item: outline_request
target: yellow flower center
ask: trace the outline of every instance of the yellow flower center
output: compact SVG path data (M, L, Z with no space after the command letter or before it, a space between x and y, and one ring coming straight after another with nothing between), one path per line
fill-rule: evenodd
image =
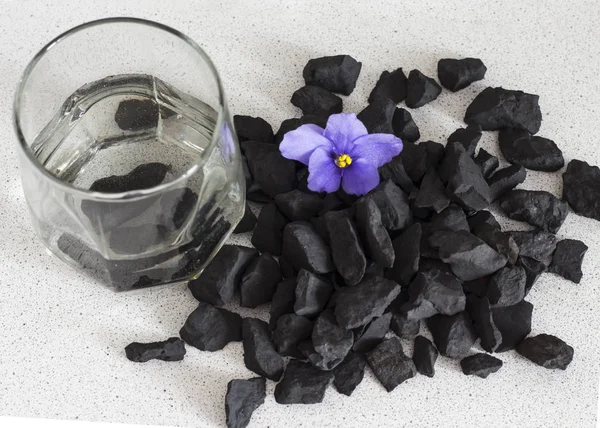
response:
M352 159L349 155L345 154L343 154L338 156L335 160L335 164L340 168L345 168L350 165L352 164Z

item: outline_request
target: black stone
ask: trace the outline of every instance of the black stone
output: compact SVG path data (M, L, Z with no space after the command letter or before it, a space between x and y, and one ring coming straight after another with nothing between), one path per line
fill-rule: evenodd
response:
M440 262L438 263L445 264L439 260L439 251L431 246L429 243L429 238L431 234L430 228L430 224L426 222L421 223L422 234L421 232L420 251L420 255L423 260L435 260Z
M240 284L241 298L241 307L254 308L262 304L270 302L282 277L279 265L275 259L269 253L263 253L257 258L255 258L245 270Z
M366 267L366 259L358 234L356 226L352 220L341 211L332 211L325 214L325 219L328 232L333 261L338 271L348 285L354 285L360 282L364 275Z
M237 314L221 308L216 308L209 304L204 302L199 302L198 307L190 314L180 332L180 336L186 343L203 351L208 351L213 352L224 348L228 343L242 341L242 318Z
M460 361L461 369L465 375L475 375L481 378L487 378L491 373L495 373L502 367L503 363L500 359L484 353L479 353L465 358Z
M171 231L178 230L186 223L197 204L198 199L198 195L189 188L187 188L173 190L163 195L160 200L161 212L159 224Z
M283 359L277 352L274 345L271 340L271 335L267 323L261 320L254 318L245 318L242 323L242 330L244 354L244 362L247 368L252 371L271 380L278 381L282 376L284 369L284 363Z
M311 338L315 350L322 358L317 367L323 370L331 370L341 363L346 357L353 345L354 341L353 332L339 326L332 311L328 309L319 315L314 325Z
M469 86L472 83L484 79L487 68L480 59L474 58L465 58L463 59L441 59L438 63L438 77L442 85L447 89L456 92Z
M116 124L120 129L130 131L136 131L144 129L157 127L159 118L159 105L152 99L128 99L120 102L114 117Z
M318 86L311 85L307 85L294 92L291 101L292 104L301 109L304 115L330 115L332 114L341 113L343 109L343 104L342 99L331 92Z
M125 347L126 356L130 361L143 363L155 359L166 361L182 361L186 353L184 342L180 338L174 337L162 342L144 343L133 342Z
M431 232L443 230L459 231L462 230L469 232L470 228L464 211L459 207L455 205L451 205L439 213L432 216L430 227Z
M393 248L395 253L395 260L391 269L386 273L386 277L395 281L403 287L407 287L410 283L419 269L419 263L421 255L421 243L422 229L421 224L415 223L409 227L399 236L392 241Z
M369 198L373 200L381 211L382 220L383 224L388 231L395 231L403 229L410 225L412 221L412 217L409 203L407 195L397 186L390 180L381 183L364 198Z
M392 123L393 133L404 142L414 142L419 140L420 136L420 132L410 113L406 109L400 108L396 108L395 112L392 119Z
M325 217L323 216L313 217L309 220L314 229L327 245L331 244L329 240L329 235L326 224Z
M377 263L372 261L368 264L366 269L365 272L365 276L369 275L372 276L377 276L381 277L385 276L384 273L385 269Z
M320 274L332 272L335 269L329 248L310 223L301 221L289 223L285 228L283 234L283 244L282 253L284 257L290 261L297 270L304 269Z
M560 200L550 193L543 191L533 191L520 189L516 189L509 192L500 198L499 203L500 207L508 217L514 220L526 222L543 230L555 233L559 230L567 216L569 211L567 203Z
M383 98L374 101L362 110L357 116L360 121L364 124L369 133L386 133L393 134L393 128L392 123L396 108L396 104L388 99Z
M524 340L531 331L531 322L533 309L533 305L524 300L514 306L496 307L492 308L492 319L494 324L500 333L502 338L500 345L496 348L495 352L504 352L513 349Z
M277 288L271 302L270 309L269 328L273 331L276 327L277 321L282 315L292 313L294 312L294 306L296 298L295 296L296 290L296 277L285 279L277 285Z
M251 419L252 413L263 404L266 396L266 382L264 378L252 378L247 380L237 379L231 380L228 384L225 400L226 422L228 428L243 428L247 427Z
M306 318L295 314L283 314L277 321L275 330L273 331L272 338L280 355L285 356L289 356L297 358L302 358L302 353L297 349L297 345L311 336L313 328L313 322Z
M364 371L366 364L365 358L361 355L354 352L350 352L344 361L334 369L333 373L334 375L334 380L333 382L334 386L339 393L350 396L357 386L362 382L364 375Z
M474 295L467 296L467 310L473 322L475 330L480 339L481 347L488 352L495 352L502 342L502 335L496 326L493 319L491 306L487 297L478 297Z
M477 337L473 326L472 321L466 312L461 312L451 316L437 315L428 319L427 324L432 334L436 347L442 355L452 358L461 358L469 354L471 347L475 344Z
M487 180L490 190L491 202L494 202L506 193L525 181L527 174L526 169L520 165L512 165L498 170L491 176Z
M426 141L418 143L420 146L425 147L427 154L427 162L430 167L436 168L441 161L444 155L445 149L444 145L433 141Z
M481 225L473 234L483 241L501 255L507 259L507 264L512 266L516 263L519 252L519 248L511 234L500 230L492 226L485 225Z
M494 88L488 87L479 94L467 108L464 121L469 125L473 124L480 125L483 130L498 130L506 128L513 128L525 130L533 134L537 133L541 125L542 117L541 111L538 103L539 99L538 95L529 94L521 91L507 90L500 87Z
M251 141L247 141L241 144L249 167L255 182L265 194L272 198L281 193L285 193L290 191L297 187L296 165L294 161L284 158L281 154L277 145Z
M432 269L428 271L419 272L415 278L411 283L409 289L410 303L413 307L410 312L410 317L414 319L419 319L428 318L437 314L450 315L454 315L465 310L466 300L462 285L454 275L437 269Z
M390 237L383 224L382 219L381 212L375 202L369 198L359 200L354 206L357 224L364 247L365 253L381 267L387 268L393 265L395 258L394 250Z
M139 226L130 226L132 227L122 226L118 227L112 230L110 234L109 244L110 248L113 252L118 254L137 255L145 252L154 245L160 244L166 236L167 232L166 228L162 225L148 224L144 224Z
M516 264L524 268L526 275L525 296L527 296L535 283L541 274L546 271L548 267L543 263L528 257L519 257Z
M333 372L323 371L315 367L310 364L292 360L287 367L283 379L276 385L274 394L276 402L280 404L314 404L322 402L326 391L333 378Z
M399 156L402 158L406 172L413 182L419 182L425 174L428 168L428 164L427 149L425 145L404 142L403 149Z
M434 168L430 168L423 177L417 198L414 202L415 208L431 210L438 213L445 209L449 205L450 201L445 192L445 187Z
M499 159L495 156L492 155L483 149L479 149L478 155L474 158L475 163L481 168L483 174L486 179L490 177L496 170L499 166Z
M326 306L334 289L332 284L313 273L303 269L298 272L297 283L295 290L295 302L293 306L293 311L298 315L309 317L317 316Z
M244 154L241 157L242 164L242 168L246 185L246 191L248 192L251 188L253 184L253 178L250 170L248 164L247 159Z
M336 319L341 327L351 329L365 325L375 318L382 316L385 310L400 292L400 287L393 281L378 277L366 277L362 282L355 286L342 288L336 291L334 295L336 302L335 311Z
M284 137L286 133L294 130L304 124L303 120L300 118L291 118L285 120L281 123L280 127L275 135L274 140L274 144L280 144Z
M499 230L501 229L500 225L493 215L493 214L486 210L482 210L471 216L467 220L469 224L472 233L476 235L481 230L487 229L489 227Z
M488 299L492 306L510 306L519 303L525 297L526 273L523 267L515 266L513 267L506 267L501 269L492 276L489 282L487 295Z
M236 115L233 117L234 127L237 133L239 142L248 141L248 140L266 143L272 143L274 138L273 130L270 124L262 118L240 115Z
M564 165L564 160L562 152L552 140L537 136L533 136L528 132L523 130L506 128L500 131L499 136L499 146L502 153L508 162L521 165L528 169L540 171L555 172L561 169Z
M275 197L275 202L280 211L291 221L304 220L308 220L319 213L323 208L323 201L317 194L311 193L305 193L296 189L289 192L280 194Z
M482 171L466 151L457 154L447 166L451 168L448 180L446 191L447 196L466 210L470 212L475 212L485 208L491 203L491 190L483 175Z
M566 239L558 242L552 260L549 271L575 283L580 283L583 275L581 269L584 256L589 247L579 240Z
M188 283L189 288L195 298L218 306L232 302L235 293L238 288L243 275L246 269L250 264L258 255L258 251L252 248L234 245L224 245L197 279L193 280Z
M600 220L600 167L592 166L585 162L577 160L572 160L563 175L563 199L568 202L573 211L583 216Z
M119 176L114 175L99 179L93 182L89 190L104 193L117 193L147 189L157 186L162 183L171 168L170 166L159 162L154 162L140 165L127 174Z
M417 69L410 71L407 82L407 96L405 101L408 108L418 108L434 100L438 97L442 90L441 86L432 78L426 76Z
M415 376L417 372L412 359L405 355L399 339L395 337L382 341L374 350L366 353L367 361L373 372L388 393L395 389L398 385Z
M386 313L380 317L376 318L368 324L360 336L357 337L352 348L356 352L367 352L373 349L383 340L390 329L390 322L392 318L392 313Z
M406 314L394 312L391 317L390 327L395 334L400 338L405 339L411 339L415 337L419 334L421 323L420 319L409 318Z
M336 93L340 93L344 95L350 95L354 89L363 64L348 55L337 55L317 58L309 60L303 71L303 77L307 85L315 85Z
M480 140L482 136L482 132L481 127L474 125L470 125L466 128L460 128L453 132L448 138L448 143L452 143L456 142L463 146L466 152L472 157L474 156L476 151L477 145Z
M536 364L548 369L558 369L565 370L572 361L574 354L574 349L562 340L552 335L545 334L541 334L536 336L527 338L516 347L517 352Z
M318 214L321 216L330 211L336 211L348 208L348 205L343 201L341 199L336 193L326 193L323 199L323 206Z
M477 237L465 231L439 231L431 234L429 241L432 247L438 249L440 258L442 261L449 264L453 272L460 280L465 281L477 279L495 272L506 265L507 259L498 253Z
M418 372L419 373L429 377L433 377L435 373L435 364L439 355L439 352L430 340L423 336L417 336L414 342L413 361Z
M401 67L391 72L383 71L374 88L369 95L368 102L371 103L381 99L390 100L396 105L405 99L407 95L407 79Z
M252 231L255 227L257 223L257 218L250 208L248 204L246 204L244 214L242 218L232 233L243 233Z
M254 230L251 240L252 245L262 252L267 252L276 256L280 256L282 252L283 231L288 222L284 215L278 209L275 204L268 204L263 207L258 217L257 224Z
M543 263L545 266L549 266L552 260L552 255L556 249L557 241L556 237L552 234L546 232L533 230L534 231L516 231L510 232L519 249L520 256L524 257L528 257Z

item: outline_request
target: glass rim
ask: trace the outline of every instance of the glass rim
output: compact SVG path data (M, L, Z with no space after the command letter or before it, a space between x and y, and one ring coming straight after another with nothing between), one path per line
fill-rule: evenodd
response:
M64 32L47 43L42 49L38 51L26 67L19 80L13 102L13 125L19 142L18 146L32 166L45 177L64 190L90 199L103 200L116 200L140 198L153 195L175 186L193 175L199 167L197 162L173 180L150 188L116 193L107 193L80 188L59 179L48 171L33 154L22 131L20 110L21 104L21 98L25 84L41 58L62 41L84 30L98 26L116 23L127 23L143 25L167 32L182 40L194 49L206 63L217 84L219 103L216 122L211 141L204 152L212 151L221 133L226 108L225 103L224 91L220 76L214 64L206 52L193 40L181 32L163 24L144 19L128 17L113 17L100 19L78 25Z

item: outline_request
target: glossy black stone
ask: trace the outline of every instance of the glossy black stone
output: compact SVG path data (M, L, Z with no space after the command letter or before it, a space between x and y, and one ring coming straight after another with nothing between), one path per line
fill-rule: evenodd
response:
M190 314L180 332L180 336L186 343L203 351L208 351L213 352L222 349L230 342L242 340L242 319L239 315L221 308L216 308L209 304L204 302L199 302L198 307Z
M361 70L362 64L349 55L336 55L310 59L304 68L303 73L303 77L307 85L315 85L336 93L340 93L344 95L350 95L354 89Z
M544 273L549 268L545 264L541 262L528 257L522 256L524 257L518 257L517 261L517 265L522 267L525 271L526 275L525 296L527 296L529 292L542 273Z
M353 332L339 326L332 311L327 309L319 315L315 322L311 337L314 348L320 357L317 367L323 370L331 370L341 363L346 357L353 345L354 341Z
M282 315L294 312L294 306L296 298L296 277L292 277L283 280L278 284L274 295L271 302L270 309L269 327L272 331L276 328L277 321Z
M272 338L280 355L298 358L303 358L302 354L297 347L299 343L311 337L313 326L313 322L306 318L295 314L283 314L277 321L275 330L273 331Z
M404 192L408 194L415 189L415 185L407 173L401 156L396 156L388 163L380 167L379 171L381 182L384 182L389 180L401 188Z
M463 151L450 158L451 159L445 166L450 169L446 191L448 197L469 212L475 212L487 208L492 199L491 189L486 181L480 168L466 151Z
M254 117L242 115L234 115L233 120L235 129L237 133L239 142L248 141L255 141L267 143L272 143L274 138L273 130L271 126L267 121L260 117Z
M516 263L519 252L519 248L511 234L507 232L502 232L500 228L483 224L474 230L473 234L484 242L498 253L507 259L507 264L512 266Z
M236 227L233 233L243 233L252 231L255 227L257 223L257 218L248 205L246 204L243 218L240 221Z
M557 241L556 237L552 234L547 232L534 230L532 231L514 231L510 232L519 249L520 256L524 257L528 257L543 263L545 266L549 266L552 260L552 255L556 249Z
M407 314L395 312L393 311L391 320L390 325L391 330L400 338L405 339L411 339L419 334L421 324L421 320L419 319L410 318Z
M428 168L428 158L427 149L425 145L411 143L405 142L402 151L399 156L402 158L406 172L413 182L418 183L425 174Z
M515 305L503 307L495 307L491 309L492 313L492 319L494 324L500 333L502 338L500 345L496 348L495 352L504 352L513 349L524 340L531 331L531 325L533 305L524 300Z
M582 265L584 256L589 247L579 240L566 239L560 241L557 243L549 269L550 272L555 273L575 283L580 283L583 275L582 270Z
M525 297L526 275L524 268L517 266L502 268L491 277L488 286L487 297L492 306L510 306L519 303Z
M143 343L133 342L125 347L126 356L130 361L137 362L146 362L155 359L166 361L182 361L186 353L185 345L183 341L175 336L165 341L150 343Z
M455 92L465 88L472 83L483 79L487 69L481 60L476 58L465 58L463 59L441 59L438 63L438 77L441 83L445 88Z
M422 180L419 191L413 205L417 208L430 210L438 213L445 209L449 205L450 200L445 193L445 187L434 168L429 168Z
M430 224L430 230L433 232L443 230L459 231L462 230L469 232L470 228L464 211L459 207L455 205L451 205L439 213L432 216Z
M452 315L465 311L466 299L461 282L453 274L435 269L419 272L415 278L410 284L409 289L409 294L410 298L409 303L412 307L410 311L410 317L414 319L421 319L428 318L437 314Z
M475 331L480 339L481 347L488 352L495 352L502 342L502 335L500 331L496 326L493 319L492 309L489 301L487 297L478 297L474 295L467 296L467 311L473 321Z
M535 191L519 189L515 189L507 193L500 198L499 203L500 207L508 217L514 220L526 222L543 230L553 233L557 233L568 215L569 209L567 203L560 200L550 193L543 191Z
M392 317L392 313L386 313L380 317L376 318L368 324L358 337L355 334L355 340L352 349L356 352L366 352L373 349L383 340L390 329L390 324Z

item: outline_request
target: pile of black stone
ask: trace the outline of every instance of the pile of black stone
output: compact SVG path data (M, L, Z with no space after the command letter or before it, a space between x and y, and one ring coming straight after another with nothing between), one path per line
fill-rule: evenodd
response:
M362 65L347 55L312 59L303 70L306 86L295 92L291 102L303 109L303 118L285 120L276 134L264 119L236 115L235 122L245 157L248 200L265 203L257 220L249 208L237 232L253 231L251 247L225 245L198 279L189 283L189 289L200 302L179 333L184 342L203 351L216 351L233 341L243 341L245 365L260 378L230 381L226 398L227 426L244 427L265 396L265 379L276 381L275 398L278 403L319 403L331 381L339 392L350 396L362 379L367 364L388 392L418 373L432 377L438 355L460 360L463 373L484 378L502 368L502 360L489 354L514 350L545 369L566 369L573 357L573 348L555 336L544 333L530 338L533 305L524 299L542 273L550 271L578 284L582 277L581 264L587 248L582 242L568 239L557 241L556 235L570 210L600 220L600 169L573 159L564 174L564 201L545 191L512 190L526 179L526 170L557 171L565 165L562 153L553 141L536 135L542 120L537 95L500 88L486 88L468 106L465 118L468 127L454 131L445 145L430 141L414 144L420 134L408 111L396 105L404 100L411 109L435 100L442 90L435 80L414 69L407 79L402 69L383 73L369 97L369 104L358 116L371 132L391 132L405 140L404 151L380 170L381 184L360 199L344 193L316 194L307 189L307 167L281 157L278 147L285 133L307 122L325 126L328 115L342 111L342 99L333 93L351 94ZM442 59L438 65L438 78L444 87L455 92L484 77L486 69L480 59ZM170 341L128 349L134 360L182 358L185 349ZM499 130L500 151L512 165L499 169L500 160L477 146L483 131ZM239 296L241 306L253 308L270 303L270 322L242 317L220 306L233 303ZM503 231L488 207L495 201L507 216L535 227L528 231ZM412 358L406 355L400 340L415 340ZM434 342L422 335L427 327Z

